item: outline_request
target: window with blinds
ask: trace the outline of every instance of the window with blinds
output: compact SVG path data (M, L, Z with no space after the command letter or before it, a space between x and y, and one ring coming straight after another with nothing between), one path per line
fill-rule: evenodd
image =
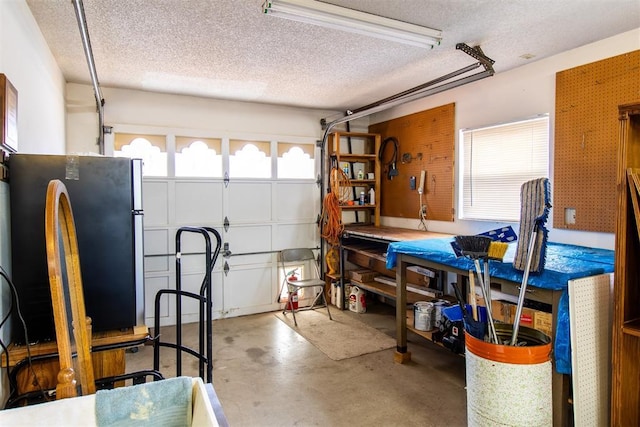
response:
M520 186L528 180L549 176L549 119L547 114L535 118L504 124L474 129L462 130L460 139L462 147L461 153L462 179L461 197L459 210L461 219L478 220L488 220L517 222L520 218Z

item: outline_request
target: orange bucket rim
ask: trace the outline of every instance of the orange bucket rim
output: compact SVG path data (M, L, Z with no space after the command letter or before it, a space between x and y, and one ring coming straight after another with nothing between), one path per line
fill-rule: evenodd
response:
M525 365L545 363L551 360L551 343L541 343L540 345L528 346L515 346L496 344L483 341L476 338L469 334L465 334L466 349L477 356L490 360L498 362L514 364L521 364Z

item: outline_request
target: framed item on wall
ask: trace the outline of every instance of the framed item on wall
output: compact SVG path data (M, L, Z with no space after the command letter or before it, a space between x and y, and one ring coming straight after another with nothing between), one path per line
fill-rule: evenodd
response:
M0 73L0 144L2 148L12 152L16 152L18 148L18 130L17 126L18 100L18 92L4 74Z

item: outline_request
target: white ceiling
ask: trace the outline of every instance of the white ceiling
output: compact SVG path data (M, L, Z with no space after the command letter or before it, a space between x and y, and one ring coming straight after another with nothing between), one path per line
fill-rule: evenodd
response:
M357 108L421 84L476 62L454 46L461 42L474 46L479 45L487 56L495 61L494 70L499 73L561 52L640 27L640 0L334 0L330 3L442 30L442 44L430 50L266 16L262 12L262 0L84 0L84 6L98 77L102 87L132 88L150 91L344 111ZM91 83L71 0L26 0L68 82Z

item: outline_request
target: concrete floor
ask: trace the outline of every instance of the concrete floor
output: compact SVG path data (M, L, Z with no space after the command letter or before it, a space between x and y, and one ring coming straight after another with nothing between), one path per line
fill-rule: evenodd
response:
M409 350L412 354L411 362L401 365L393 362L395 348L340 361L333 361L271 313L216 320L213 327L214 366L213 383L230 426L466 426L465 359L408 331ZM377 301L368 305L366 314L347 313L395 338L395 308ZM148 368L153 366L153 351L151 347L144 347L136 353L127 353L127 372ZM163 349L161 357L161 370L166 377L175 376L175 350ZM183 375L198 375L196 362L184 358ZM195 329L192 324L185 333L185 345L195 346L192 335ZM164 340L168 340L173 331L163 328Z

